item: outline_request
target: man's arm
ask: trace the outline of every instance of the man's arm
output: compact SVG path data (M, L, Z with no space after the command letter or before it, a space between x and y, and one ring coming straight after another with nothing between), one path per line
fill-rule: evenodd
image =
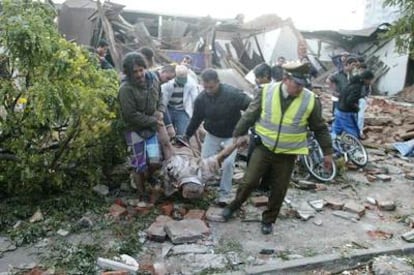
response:
M239 96L238 99L238 105L240 109L241 110L245 110L247 109L249 105L252 100L248 95L241 91Z
M259 90L254 99L249 104L247 109L242 116L238 122L233 132L233 136L238 137L246 134L249 128L252 127L259 118L261 113L262 90Z
M317 99L315 99L315 104L310 116L308 120L310 130L314 132L315 136L321 147L324 155L330 155L333 153L331 137L326 123L322 116L322 107L320 101Z
M203 104L202 99L199 94L194 103L194 110L189 124L186 130L186 132L185 137L189 138L194 135L194 134L204 119L204 108Z
M134 98L130 95L132 95L132 91L130 89L121 87L119 94L119 98L121 109L122 115L125 120L129 125L135 129L148 128L156 128L157 124L157 120L154 116L149 116L143 113L136 110L134 103Z

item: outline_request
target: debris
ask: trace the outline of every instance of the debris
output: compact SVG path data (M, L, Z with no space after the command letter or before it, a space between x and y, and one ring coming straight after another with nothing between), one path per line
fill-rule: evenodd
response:
M267 206L269 200L267 196L255 196L257 197L252 197L251 200L254 206L256 207Z
M126 254L122 254L121 256L120 254L120 260L124 263L130 266L136 267L139 268L139 265L137 261L132 257Z
M312 222L314 224L318 226L321 226L323 224L322 220L318 219L314 219Z
M62 229L59 229L57 232L57 234L63 237L67 237L65 236L69 235L70 232L66 230Z
M378 207L380 210L391 211L392 211L396 209L396 206L394 202L392 201L380 201L379 199L378 203Z
M377 177L371 174L367 174L366 177L369 182L373 182L376 181Z
M344 206L344 210L348 212L355 213L359 215L359 217L362 217L364 214L365 216L365 207L362 205L361 205L354 201L347 201Z
M297 188L307 190L311 190L316 189L316 183L310 181L304 180L300 180L295 184Z
M383 174L380 174L376 175L377 179L381 180L385 182L391 181L392 177L391 179L391 176Z
M205 210L197 209L191 209L185 214L184 219L198 219L202 220L204 219L206 215L206 211Z
M168 216L161 215L156 218L155 222L151 224L149 228L146 230L147 236L148 239L159 242L164 242L167 236L167 234L164 229L165 225L169 222L172 221L172 218Z
M139 268L139 267L130 265L116 261L104 258L98 257L97 261L97 265L101 268L103 269L118 270L125 270L131 272L137 272Z
M407 242L414 242L414 230L412 230L410 231L405 233L401 236L403 240L405 240Z
M86 217L83 217L77 222L78 226L85 228L89 228L93 227L93 222L90 218Z
M413 228L414 226L414 216L410 216L406 218L405 221L406 224Z
M270 255L275 253L275 250L273 249L263 249L258 253L265 255Z
M174 206L172 202L167 202L163 204L160 207L160 208L162 215L169 216L171 216L174 208Z
M414 180L414 173L406 173L405 176L406 179L410 180Z
M372 238L376 239L380 239L384 240L389 239L393 237L393 234L391 233L380 230L371 230L367 231L368 235Z
M222 216L223 208L213 207L211 207L207 210L206 215L206 219L210 221L217 222L225 222L225 220Z
M389 256L381 256L374 259L372 263L372 270L373 274L379 275L394 274L412 274L413 270L413 266L409 264L405 258L396 257L396 256L391 255Z
M16 250L18 248L15 245L9 238L3 237L0 236L0 255L5 252L10 251Z
M165 231L172 242L175 244L187 243L196 242L196 241L204 238L204 236L209 234L210 230L202 220L192 219L185 219L187 220L176 221L174 220L166 223L165 227Z
M308 201L309 205L315 209L317 211L322 211L323 208L325 203L324 200L320 199L318 200Z
M372 197L367 197L366 200L369 204L374 205L378 204L377 203L376 199Z
M113 218L118 218L122 216L127 215L127 209L117 204L112 204L109 211L110 211L111 216L115 217Z
M328 197L324 199L326 203L327 206L334 210L341 210L343 208L344 204L340 199Z
M155 275L162 275L171 274L168 271L166 266L164 262L157 262L153 264L154 272Z
M177 245L173 247L170 253L172 255L190 254L188 253L196 254L203 254L208 253L210 249L206 246L197 244L185 244L181 245Z
M40 221L42 221L44 218L42 213L40 209L38 209L32 216L29 221L31 222L29 223L34 223Z
M333 215L344 219L354 221L352 222L357 222L360 218L360 216L356 214L343 211L339 210L337 210L332 212Z
M93 191L100 195L105 196L107 196L109 194L109 190L108 186L100 184L98 185L97 185L93 187Z

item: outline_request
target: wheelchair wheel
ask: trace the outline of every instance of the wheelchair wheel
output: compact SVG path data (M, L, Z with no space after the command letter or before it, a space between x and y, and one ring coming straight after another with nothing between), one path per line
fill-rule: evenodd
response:
M332 168L331 170L327 170L324 165L324 158L322 150L316 140L315 140L313 145L309 148L310 150L308 155L303 156L303 162L306 168L312 176L318 180L325 182L332 181L335 177L337 173L337 169L335 161L333 159L331 164Z
M341 137L341 141L340 143L341 149L354 164L360 167L364 167L367 164L368 160L368 154L365 148L358 138L350 134L346 133L344 133Z

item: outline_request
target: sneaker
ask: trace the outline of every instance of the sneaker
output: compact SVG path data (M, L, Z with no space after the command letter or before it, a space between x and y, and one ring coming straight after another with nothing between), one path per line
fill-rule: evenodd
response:
M225 221L227 222L233 215L234 211L227 207L223 209L222 214L221 214Z
M273 231L273 227L271 223L266 223L262 222L261 229L262 234L267 235L272 233Z

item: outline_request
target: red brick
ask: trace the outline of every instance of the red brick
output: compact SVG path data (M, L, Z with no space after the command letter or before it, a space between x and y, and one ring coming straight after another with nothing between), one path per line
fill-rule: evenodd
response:
M127 209L117 204L113 204L110 208L110 213L113 217L117 218L121 216L127 215Z
M256 197L252 197L252 199L251 199L254 206L258 207L263 206L267 206L268 202L268 197L266 196L258 196Z
M174 206L172 202L168 202L164 203L164 204L160 206L160 208L162 215L169 216L171 216Z
M184 217L184 219L198 219L203 220L205 217L206 212L205 210L197 209L192 209L187 212L187 213Z

